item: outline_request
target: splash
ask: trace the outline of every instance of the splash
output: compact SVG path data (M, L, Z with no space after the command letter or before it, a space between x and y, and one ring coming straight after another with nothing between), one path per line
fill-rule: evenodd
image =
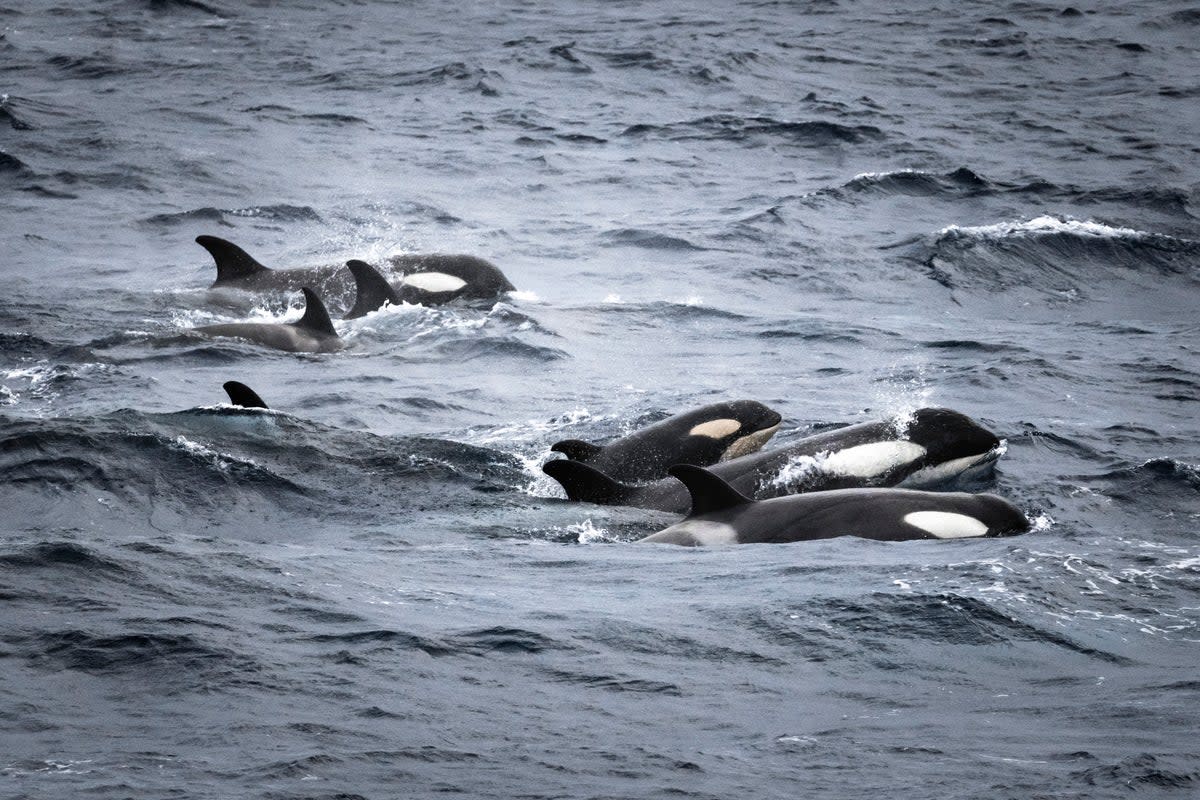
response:
M564 529L569 533L574 534L580 544L586 544L603 543L616 541L612 535L606 529L596 527L591 518L587 518L583 522L570 525Z

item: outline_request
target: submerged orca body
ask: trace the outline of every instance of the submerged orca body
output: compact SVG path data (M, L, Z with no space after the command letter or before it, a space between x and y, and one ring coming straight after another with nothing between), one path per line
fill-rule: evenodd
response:
M967 416L949 409L929 408L916 411L908 424L901 427L891 422L863 423L807 437L783 447L742 456L713 465L710 471L744 495L760 500L796 493L859 487L932 486L988 466L1000 455L1000 439ZM615 480L586 463L560 459L546 462L542 469L564 487L569 499L608 505L625 505L683 513L689 508L689 494L679 481L667 479L636 485Z
M195 240L211 254L217 267L217 277L211 288L232 288L253 291L295 291L306 286L318 288L325 295L347 302L357 288L358 296L353 308L346 318L354 318L378 309L386 302L434 305L460 299L490 299L515 288L498 268L484 259L467 255L437 254L402 254L389 257L390 266L404 276L392 287L394 299L374 288L362 293L364 280L370 284L387 281L375 268L361 261L348 262L349 272L340 265L276 270L263 265L238 246L218 237L202 235Z
M745 496L712 473L696 466L678 465L670 472L687 487L693 511L682 521L639 541L689 546L756 543L782 543L850 536L886 541L925 539L971 538L1017 534L1029 530L1031 524L1021 511L999 496L987 494L947 493L875 488L831 490L757 501Z
M306 303L305 313L301 319L293 323L225 323L196 327L194 331L215 337L233 337L243 339L277 349L293 352L331 352L342 349L344 345L337 332L322 301L311 289L306 287L302 289Z
M602 446L579 440L563 440L552 445L551 450L565 454L571 460L583 463L617 481L630 482L657 480L667 476L669 467L676 464L706 466L757 451L778 429L782 418L779 413L756 401L740 400L712 404L673 416Z
M236 381L227 381L223 385L232 405L245 408L255 408L268 409L267 405L256 392L244 384Z

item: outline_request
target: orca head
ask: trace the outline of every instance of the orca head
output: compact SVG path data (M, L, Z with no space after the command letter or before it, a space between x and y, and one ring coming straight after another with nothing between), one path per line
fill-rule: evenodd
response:
M757 451L777 432L782 420L781 414L758 402L749 399L710 405L696 412L703 417L686 432L689 436L710 440L716 456L713 461L724 461Z
M924 448L926 452L921 467L906 483L923 484L944 481L957 476L968 469L992 462L1002 453L1001 440L993 433L962 413L944 408L924 408L916 411L902 433L906 439Z
M1014 535L1029 531L1032 526L1025 514L1013 504L998 496L992 494L960 495L969 498L967 503L956 507L909 511L902 519L903 524L918 529L926 536L942 539ZM951 498L955 495L938 493L938 497Z

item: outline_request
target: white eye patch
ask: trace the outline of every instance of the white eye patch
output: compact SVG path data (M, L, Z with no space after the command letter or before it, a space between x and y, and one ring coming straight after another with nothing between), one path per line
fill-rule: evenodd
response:
M941 539L979 537L987 532L987 525L971 516L951 512L931 511L911 512L903 517L904 522Z
M435 272L424 272L406 275L402 282L406 285L411 286L420 290L432 293L452 292L460 289L465 286L467 282L460 278L443 273Z
M696 425L689 431L689 435L698 436L702 436L714 439L718 439L735 432L741 428L741 423L736 420L730 419L717 419Z

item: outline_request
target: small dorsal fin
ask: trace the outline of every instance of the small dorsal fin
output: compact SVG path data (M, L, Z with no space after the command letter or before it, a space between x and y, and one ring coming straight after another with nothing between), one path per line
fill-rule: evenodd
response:
M570 439L557 442L551 446L551 450L565 454L568 459L585 462L594 458L603 448L590 442L574 439Z
M731 486L721 478L704 468L685 464L678 464L669 468L668 472L683 483L691 496L691 509L689 516L711 513L754 502L751 498L745 496Z
M227 381L222 385L233 405L248 408L269 408L256 392L244 384L236 381Z
M317 333L337 337L338 333L334 327L325 306L317 294L305 286L302 290L306 304L305 312L301 319L291 324L296 327L308 330Z
M542 464L542 470L561 484L566 492L569 499L600 504L621 504L628 495L632 493L634 488L618 482L603 473L581 462L568 459L555 459Z
M351 319L361 317L380 308L386 303L399 304L400 300L396 291L378 270L366 262L359 260L351 260L345 263L354 276L356 287L356 300L353 307L344 318Z
M214 285L227 281L243 278L269 269L257 261L238 246L226 240L214 236L202 235L196 237L195 241L207 250L213 258L217 268L217 278Z

